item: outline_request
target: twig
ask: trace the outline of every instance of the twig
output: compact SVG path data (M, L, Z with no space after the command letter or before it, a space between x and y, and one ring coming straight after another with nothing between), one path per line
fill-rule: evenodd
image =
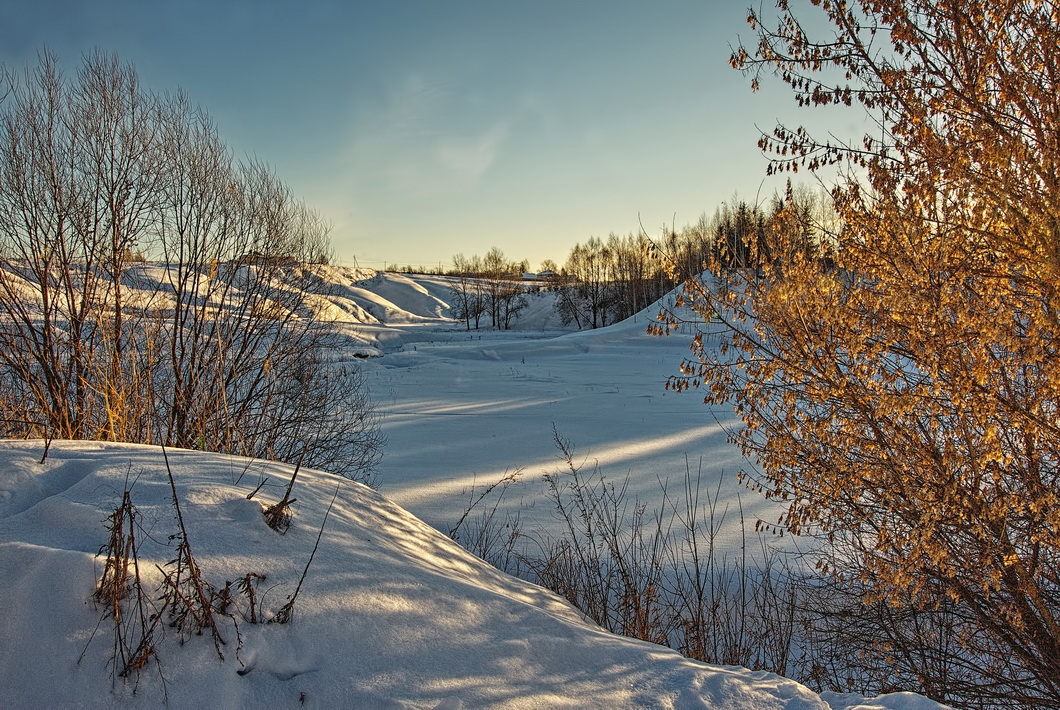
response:
M270 528L283 534L288 530L291 520L290 505L297 500L290 497L302 463L308 447L306 447L300 456L282 499L275 504L267 508L263 513L267 524Z
M165 449L163 445L162 450L173 497L173 501L181 537L181 543L178 549L178 566L175 579L171 579L169 575L164 575L174 592L184 603L187 609L192 612L197 624L201 628L210 627L217 655L223 662L224 656L220 647L226 644L218 629L212 611L211 599L207 593L200 572L194 559L180 508L175 482ZM188 600L179 590L180 555L183 555L192 583L195 600ZM195 611L194 601L198 602L201 619Z
M326 523L338 494L339 488L337 484L332 500L327 509L319 530L317 538L308 560L295 590L288 600L280 609L274 617L270 619L268 623L277 623L282 624L289 623L293 617L293 606L302 586L319 545Z
M269 479L266 476L257 486L253 491L249 493L246 497L247 500L251 500L264 485Z
M43 465L47 458L53 440L51 434L45 438L45 447L39 464Z

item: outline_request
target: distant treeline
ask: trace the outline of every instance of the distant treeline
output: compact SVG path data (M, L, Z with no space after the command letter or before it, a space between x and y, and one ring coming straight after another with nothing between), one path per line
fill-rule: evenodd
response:
M534 279L536 287L558 291L557 308L564 323L583 328L598 328L623 320L658 301L685 277L704 271L708 262L724 269L755 269L778 258L769 250L770 234L785 233L825 266L834 260L834 243L827 235L837 233L829 196L805 187L789 189L763 206L735 199L718 207L710 217L705 212L696 223L677 229L665 226L656 240L642 232L620 236L612 233L605 239L593 236L583 244L575 244L562 267L546 259ZM491 327L507 329L526 305L528 261L509 261L498 247L493 247L485 257L456 255L448 275L454 291L454 316L464 320L468 328L480 328L488 316Z

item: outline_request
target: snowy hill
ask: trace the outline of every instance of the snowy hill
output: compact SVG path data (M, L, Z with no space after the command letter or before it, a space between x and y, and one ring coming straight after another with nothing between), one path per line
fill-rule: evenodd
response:
M124 600L125 636L116 636L112 607L93 596L105 568L109 520L129 490L146 617L161 610L164 572L172 575L180 537L163 453L159 448L82 442L44 442L0 442L0 586L7 594L0 634L0 707L157 707L167 698L170 707L517 708L588 707L921 710L938 706L917 696L896 693L867 702L856 696L819 696L792 681L771 674L697 664L666 648L605 633L556 595L493 569L441 534L463 511L473 490L518 467L526 473L508 494L526 526L556 523L541 499L542 476L558 466L551 436L553 426L610 474L630 474L630 492L651 500L661 480L700 458L708 486L739 469L742 461L724 439L732 413L706 411L699 396L667 393L662 386L687 350L687 339L646 337L651 311L600 331L564 332L551 309L551 294L538 294L513 331L469 331L448 316L446 279L326 266L321 272L319 305L352 344L332 354L337 361L372 354L362 363L390 441L379 469L380 493L321 471L301 470L294 486L291 528L283 535L265 525L263 509L278 502L293 472L289 466L191 451L168 451L187 538L203 577L218 594L230 583L226 610L216 614L221 662L209 630L195 636L163 624L156 629L147 665L121 678L121 651L136 648L134 594ZM733 485L721 502L754 517L774 514L767 501L743 497ZM298 588L291 623L259 623L276 615Z
M445 276L380 272L369 269L335 266L313 266L320 279L316 290L318 297L314 305L321 318L333 322L337 331L345 335L360 356L379 356L399 349L405 344L427 340L441 341L468 338L464 322L451 317L450 302L453 297L450 283ZM556 294L527 287L527 306L512 323L512 330L502 332L508 336L530 333L539 338L544 333L554 335L572 328L563 324L554 307ZM495 338L503 334L488 327L488 316L484 328L474 331L477 337Z
M294 489L293 520L285 535L266 527L262 509L280 499L292 472L290 467L196 452L168 452L188 541L204 578L218 590L250 573L261 574L254 609L260 620L271 618L295 590L323 524L323 535L287 624L251 623L249 598L236 592L226 614L216 613L222 662L208 633L185 636L164 624L155 632L155 658L125 679L116 676L114 624L107 604L91 600L105 566L97 553L109 538L105 524L127 489L136 512L139 568L155 605L162 569L176 554L177 523L162 450L153 447L54 442L42 464L43 441L0 443L0 588L5 589L5 621L0 627L0 707L157 707L167 696L170 707L466 708L625 707L764 709L828 707L803 686L770 674L701 665L659 646L610 635L587 623L567 603L543 589L501 574L378 494L358 484L317 471L301 470ZM856 706L863 708L934 708L919 697L896 695Z

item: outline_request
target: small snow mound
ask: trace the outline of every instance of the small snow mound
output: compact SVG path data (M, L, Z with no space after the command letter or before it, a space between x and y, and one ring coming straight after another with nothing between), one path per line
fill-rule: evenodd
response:
M943 705L918 694L907 692L899 692L883 695L868 699L858 694L848 693L824 692L820 696L832 710L947 710L950 706Z

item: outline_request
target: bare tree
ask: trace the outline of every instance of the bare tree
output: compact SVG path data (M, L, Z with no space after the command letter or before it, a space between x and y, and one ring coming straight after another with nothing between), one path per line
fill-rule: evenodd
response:
M527 305L524 286L520 283L520 270L524 265L510 262L499 247L492 247L485 257L475 256L467 260L461 255L455 256L456 264L450 282L457 305L456 316L465 319L468 329L473 318L477 330L482 315L489 312L492 328L509 329L513 321Z
M483 292L483 283L480 275L482 270L481 259L477 256L468 259L462 254L458 254L453 257L453 269L447 277L454 302L452 309L453 316L464 320L467 330L471 330L472 321L477 330L480 326L481 317L485 311Z
M563 270L565 291L559 303L564 322L584 323L593 329L608 325L608 314L613 294L613 253L601 239L592 236L585 245L579 244L572 248Z
M7 435L103 439L194 447L287 460L297 458L353 476L367 475L383 442L361 377L353 363L330 363L325 357L332 335L310 306L328 255L328 223L292 196L289 189L265 166L254 161L235 164L208 117L181 94L159 96L140 89L134 69L104 54L90 55L74 82L64 79L53 56L44 53L36 70L7 78L9 96L0 115L0 405ZM157 266L132 257L145 252L162 259Z

